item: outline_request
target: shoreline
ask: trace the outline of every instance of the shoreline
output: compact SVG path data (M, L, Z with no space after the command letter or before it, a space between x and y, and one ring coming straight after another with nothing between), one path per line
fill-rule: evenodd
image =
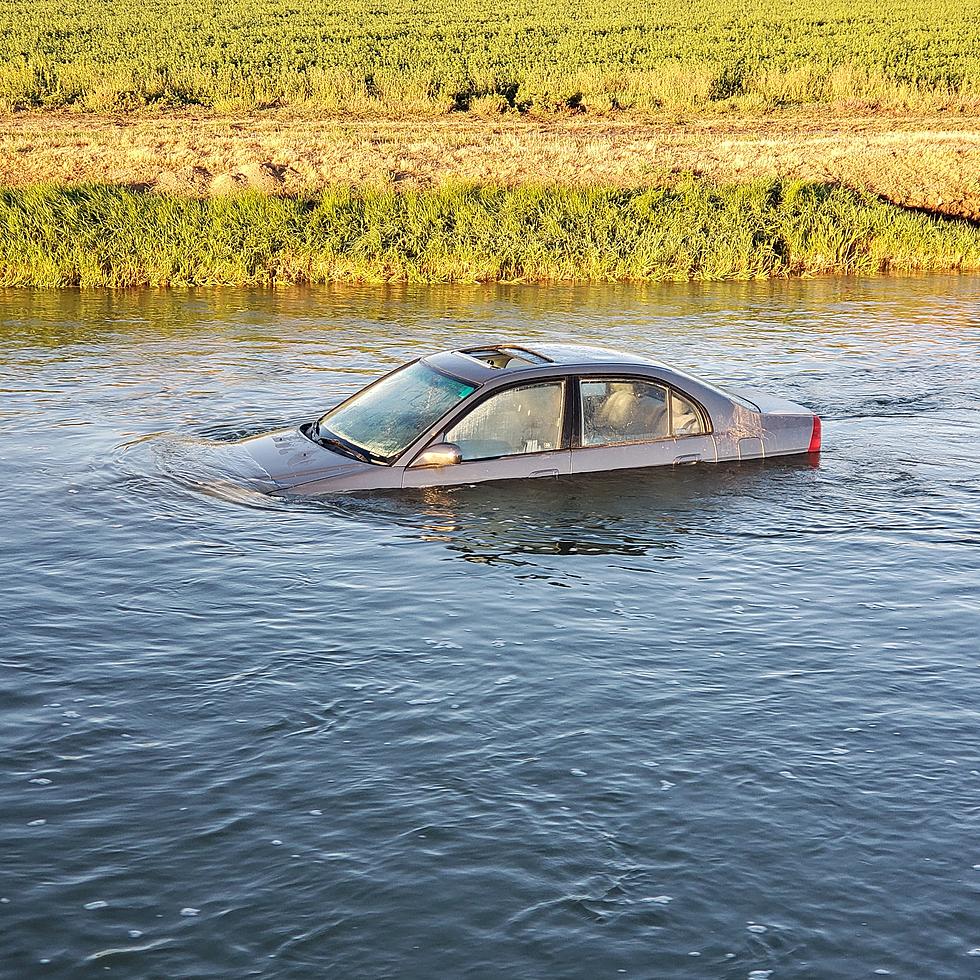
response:
M263 286L278 284L440 282L634 282L742 280L911 271L980 271L980 228L968 221L924 215L840 185L772 180L733 185L686 177L671 185L632 189L529 184L515 186L446 184L429 190L333 188L297 197L247 192L226 196L195 198L101 184L59 187L0 188L0 286L110 288L204 285Z
M804 114L794 110L755 116L484 118L454 114L426 119L313 115L281 109L233 116L200 110L108 116L48 110L0 116L0 285L109 287L344 282L599 282L743 279L898 271L980 271L980 117L963 114L838 114L825 106Z

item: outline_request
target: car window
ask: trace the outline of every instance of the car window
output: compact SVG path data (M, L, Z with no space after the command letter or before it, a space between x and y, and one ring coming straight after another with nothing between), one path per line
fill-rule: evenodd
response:
M563 425L564 385L560 381L518 387L506 390L485 400L446 433L445 440L458 446L464 461L560 449Z
M694 435L700 435L704 433L703 423L700 415L693 403L676 392L671 392L671 420L673 434L677 436Z
M582 423L581 446L594 446L649 441L668 437L670 433L667 389L661 385L650 382L631 380L582 379L579 384Z

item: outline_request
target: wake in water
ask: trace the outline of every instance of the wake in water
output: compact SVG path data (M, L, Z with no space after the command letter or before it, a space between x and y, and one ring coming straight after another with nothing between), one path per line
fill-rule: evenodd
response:
M145 436L121 446L115 462L133 478L160 478L184 488L246 506L275 509L283 505L270 495L257 477L255 461L247 451L234 442L220 442L193 436L162 432Z

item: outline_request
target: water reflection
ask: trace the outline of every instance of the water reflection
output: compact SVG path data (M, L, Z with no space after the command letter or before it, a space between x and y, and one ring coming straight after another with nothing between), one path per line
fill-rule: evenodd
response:
M947 332L976 325L975 309L978 287L974 276L924 275L878 280L837 278L770 282L573 285L446 285L396 284L384 286L338 285L241 290L215 289L104 291L0 289L0 346L69 349L93 344L185 340L193 349L210 339L249 339L252 343L323 344L332 358L410 350L420 345L444 346L449 337L489 339L484 331L492 323L494 338L569 339L587 323L617 338L652 349L662 335L710 343L724 336L725 345L750 346L777 331L786 331L790 350L803 351L809 348L801 329L818 328L826 341L856 351L854 324L860 320L863 335L908 339L906 327L915 323L924 329L915 339L942 355ZM931 301L940 293L947 300L939 305Z
M492 564L523 555L655 555L666 560L682 546L681 538L693 531L725 530L732 522L725 506L747 494L772 495L804 492L803 484L819 465L819 458L800 456L768 461L688 467L639 469L550 479L511 481L447 488L336 495L313 500L290 499L285 505L308 513L399 526L413 539L438 543L468 561Z

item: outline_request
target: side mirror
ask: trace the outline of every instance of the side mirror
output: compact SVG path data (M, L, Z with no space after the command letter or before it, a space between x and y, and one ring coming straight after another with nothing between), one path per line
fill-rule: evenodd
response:
M462 460L461 451L457 445L450 443L434 443L427 448L411 463L412 467L432 467L459 464Z

